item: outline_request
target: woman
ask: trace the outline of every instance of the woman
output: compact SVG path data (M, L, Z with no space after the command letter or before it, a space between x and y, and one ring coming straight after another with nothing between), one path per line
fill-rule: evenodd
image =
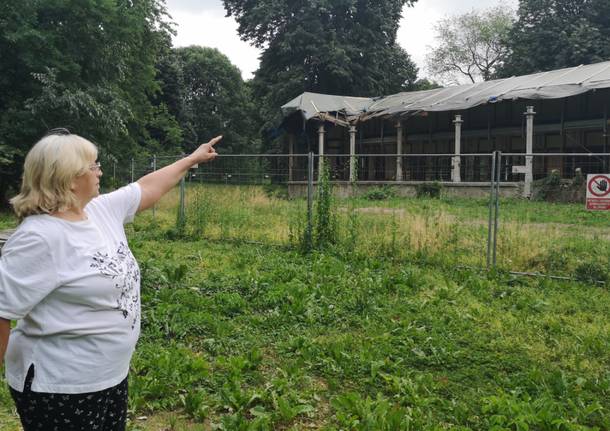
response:
M127 376L131 357L139 335L140 323L140 269L128 247L123 225L131 221L136 213L152 206L181 179L192 166L212 160L217 156L213 146L222 138L217 137L202 145L190 155L111 193L99 195L99 181L102 174L95 145L80 136L65 131L44 136L26 156L21 193L10 201L22 222L3 248L0 263L0 366L5 355L6 378L25 430L93 430L112 431L125 429L127 406ZM10 320L18 320L17 325L9 334Z

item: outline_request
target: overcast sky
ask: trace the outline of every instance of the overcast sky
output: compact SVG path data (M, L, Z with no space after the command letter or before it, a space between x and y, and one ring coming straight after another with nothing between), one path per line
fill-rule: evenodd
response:
M237 32L237 24L233 18L226 18L222 0L166 0L168 10L176 25L177 34L173 40L174 46L200 45L217 48L229 58L242 72L244 79L250 79L257 68L260 51L239 39ZM454 0L420 0L412 7L405 7L397 38L401 46L405 48L420 69L419 78L427 75L423 65L427 47L435 45L433 25L442 18L476 9L483 9L499 5L516 10L519 0L462 0L458 2Z

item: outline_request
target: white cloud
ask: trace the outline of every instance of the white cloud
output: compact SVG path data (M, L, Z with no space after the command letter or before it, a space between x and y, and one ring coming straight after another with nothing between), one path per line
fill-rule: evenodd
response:
M206 11L219 11L224 12L224 8L223 4L221 0L166 0L166 4L169 9L175 11L181 11L185 12L198 13Z
M221 10L215 8L210 10L200 11L195 13L177 9L169 11L176 24L177 35L173 39L173 45L179 47L197 45L216 48L228 57L232 63L240 69L244 79L251 79L254 71L258 68L260 50L239 39L237 32L237 22L232 18L227 18Z
M434 39L433 25L444 16L434 4L434 0L424 0L426 1L417 2L414 7L407 7L403 9L403 17L400 22L400 26L397 35L397 41L409 54L418 67L420 78L424 73L424 61L427 50L427 46L433 45Z

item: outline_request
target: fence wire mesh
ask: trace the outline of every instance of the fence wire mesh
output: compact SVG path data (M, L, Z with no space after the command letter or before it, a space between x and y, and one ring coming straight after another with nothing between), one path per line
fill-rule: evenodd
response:
M328 170L334 194L331 220L334 224L336 247L353 255L440 260L448 264L484 267L490 263L491 247L495 247L497 269L571 277L591 275L591 279L600 278L601 265L609 264L610 241L606 231L610 224L606 213L586 211L584 205L584 184L587 173L600 173L607 167L608 155L556 154L532 154L533 179L531 200L522 198L524 174L518 168L527 164L524 154L499 154L494 165L494 154L463 154L458 158L453 154L381 155L329 155L311 158L313 174L312 187L316 189L321 167ZM221 155L214 161L189 171L181 189L177 187L160 201L153 212L143 213L136 222L142 226L153 224L159 234L189 239L232 240L259 242L263 244L300 246L310 221L315 234L317 215L315 205L312 220L308 219L307 191L309 166L308 155ZM108 187L121 185L174 162L180 157L156 157L113 169ZM492 200L494 189L499 197L497 203ZM497 205L498 219L492 218ZM495 170L497 182L491 181Z
M610 220L606 211L588 211L585 206L587 174L607 174L609 154L572 153L531 154L533 182L529 201L520 197L500 196L499 203L500 210L497 246L498 268L519 272L539 273L555 276L573 278L591 282L606 281L610 262L610 236L608 232ZM499 181L524 181L524 174L514 172L513 166L519 167L526 164L526 156L519 154L501 154L499 160L500 170Z

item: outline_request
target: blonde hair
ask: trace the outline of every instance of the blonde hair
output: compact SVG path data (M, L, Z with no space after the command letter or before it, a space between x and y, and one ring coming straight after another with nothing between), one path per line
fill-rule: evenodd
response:
M86 139L74 134L65 133L47 135L37 142L28 153L25 159L24 168L20 193L10 200L16 215L21 219L34 214L48 214L59 211L64 211L78 205L77 199L71 188L73 180L87 171L92 160L96 160L98 151L96 146Z

